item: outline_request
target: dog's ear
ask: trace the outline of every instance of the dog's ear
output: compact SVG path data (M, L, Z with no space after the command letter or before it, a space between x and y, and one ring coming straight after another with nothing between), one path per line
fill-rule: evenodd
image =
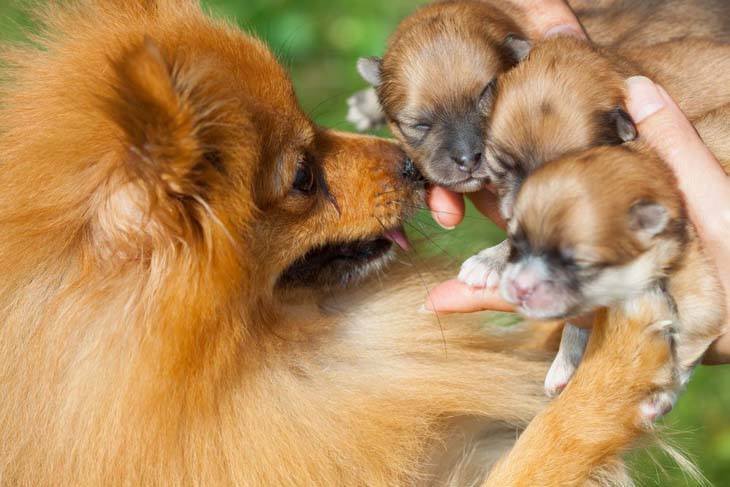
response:
M597 114L599 127L598 132L598 143L601 145L620 145L626 142L630 142L639 136L639 132L629 114L622 107L618 106L613 109L608 111L602 111Z
M524 60L530 53L533 47L530 41L516 34L510 34L503 40L502 47L506 55L516 64L518 64Z
M206 198L215 174L221 171L221 157L204 138L205 132L204 120L193 99L195 77L183 78L182 69L166 59L160 48L148 37L143 42L125 53L112 65L114 72L111 93L104 101L105 113L121 131L120 170L113 188L100 218L109 223L107 232L122 228L127 237L153 237L150 232L174 234L177 239L193 228L200 228L200 205L207 205Z
M382 82L382 59L377 57L367 57L365 58L360 58L357 63L357 68L359 73L365 81L375 88L379 87Z
M184 92L177 84L179 80L175 79L172 65L165 60L161 51L151 39L146 38L143 43L127 53L115 64L116 80L113 87L114 93L108 101L109 115L123 132L128 156L128 163L148 181L155 180L164 185L173 194L184 195L194 191L193 170L203 157L197 131L198 120L194 108Z

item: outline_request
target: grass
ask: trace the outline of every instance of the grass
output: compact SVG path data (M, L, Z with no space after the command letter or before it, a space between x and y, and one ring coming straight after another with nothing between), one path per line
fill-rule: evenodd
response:
M236 19L243 28L265 39L291 71L302 105L320 124L347 130L345 101L350 94L364 86L354 68L357 57L382 53L386 38L398 21L423 2L412 0L350 0L339 2L324 0L204 0L205 6L218 15ZM674 443L692 454L711 483L719 487L730 486L730 367L720 368L700 368L674 412L664 422L671 432ZM425 233L458 260L476 250L496 243L503 236L499 230L476 215L472 210L464 225L449 234L437 231L427 215L419 216L414 238L424 240L420 232ZM638 467L638 479L641 485L686 486L694 484L664 461L657 466L641 456L635 460ZM15 39L27 21L18 8L6 0L0 1L0 39ZM433 252L439 250L431 244L428 250ZM668 470L663 475L660 471L661 465Z

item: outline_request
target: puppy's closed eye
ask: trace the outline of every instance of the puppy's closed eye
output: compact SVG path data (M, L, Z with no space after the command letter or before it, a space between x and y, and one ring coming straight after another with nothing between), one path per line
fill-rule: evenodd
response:
M423 121L421 122L402 122L397 125L403 134L414 142L419 142L423 140L428 134L432 129L432 124Z

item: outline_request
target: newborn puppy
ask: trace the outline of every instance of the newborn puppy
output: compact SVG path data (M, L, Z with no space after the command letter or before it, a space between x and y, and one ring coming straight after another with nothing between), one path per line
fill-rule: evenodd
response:
M511 249L501 286L503 297L517 306L521 314L536 319L563 319L604 307L610 307L659 288L665 291L674 302L677 364L676 376L678 389L684 385L709 345L722 334L725 313L722 287L716 277L716 270L703 254L695 229L690 223L673 173L655 154L635 143L632 147L604 147L565 157L537 169L525 182L514 205L513 217L508 226ZM676 394L662 394L645 407L645 414L651 419L666 413L673 405ZM563 341L563 356L581 357L581 345ZM726 115L709 121L716 131L730 120Z
M632 140L637 132L622 107L624 77L642 72L662 81L675 75L688 80L675 92L687 94L688 104L703 105L701 96L693 98L689 94L713 94L704 74L716 59L716 47L705 53L706 44L682 48L696 41L677 41L638 51L599 50L572 38L547 41L528 62L532 68L515 69L513 86L524 80L528 85L513 90L497 77L525 59L532 46L519 26L525 24L520 12L501 2L498 8L486 1L462 0L433 3L421 9L405 20L391 38L384 58L362 58L357 66L361 74L378 91L364 92L350 100L351 115L368 111L370 118L354 118L363 129L384 118L429 181L458 192L475 192L491 181L502 198L502 211L507 218L514 195L524 177L540 163L571 150ZM624 42L635 45L696 33L719 33L727 23L704 21L708 13L721 8L709 1L685 0L661 3L652 11L657 15L646 17L643 6L607 5L599 13L576 1L589 31L603 44ZM496 288L507 255L508 247L504 243L467 260L459 277L469 285ZM525 161L511 162L511 153L489 142L502 131L506 133L505 149L525 147L525 153L513 152ZM682 13L684 19L704 19L700 22L675 23L672 30L662 20ZM571 89L561 86L560 70L567 70ZM525 131L519 128L525 118L535 118ZM546 103L532 103L533 96L547 98ZM531 113L511 115L526 106ZM549 116L553 126L538 126ZM505 101L511 91L518 101ZM516 125L517 129L510 139L509 131ZM705 66L695 66L700 59ZM542 79L550 86L540 86ZM584 103L576 109L574 102Z
M488 2L476 0L436 2L424 7L405 20L391 37L384 58L363 58L358 63L358 71L377 91L377 97L371 92L362 93L350 101L351 109L373 113L373 120L355 119L363 127L370 126L384 115L392 131L427 178L432 182L460 192L473 192L482 188L487 181L487 174L482 162L484 142L482 124L484 109L483 100L497 76L516 65L528 53L529 45L514 18ZM373 105L378 99L383 110Z

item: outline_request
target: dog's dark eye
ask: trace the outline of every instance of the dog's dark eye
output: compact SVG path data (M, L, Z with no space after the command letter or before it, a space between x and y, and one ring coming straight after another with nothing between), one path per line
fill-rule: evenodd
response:
M316 178L312 167L305 161L299 163L293 185L293 189L307 195L314 193L316 189Z
M420 123L411 126L412 129L417 131L420 132L425 133L431 130L432 126L430 124L424 123Z

